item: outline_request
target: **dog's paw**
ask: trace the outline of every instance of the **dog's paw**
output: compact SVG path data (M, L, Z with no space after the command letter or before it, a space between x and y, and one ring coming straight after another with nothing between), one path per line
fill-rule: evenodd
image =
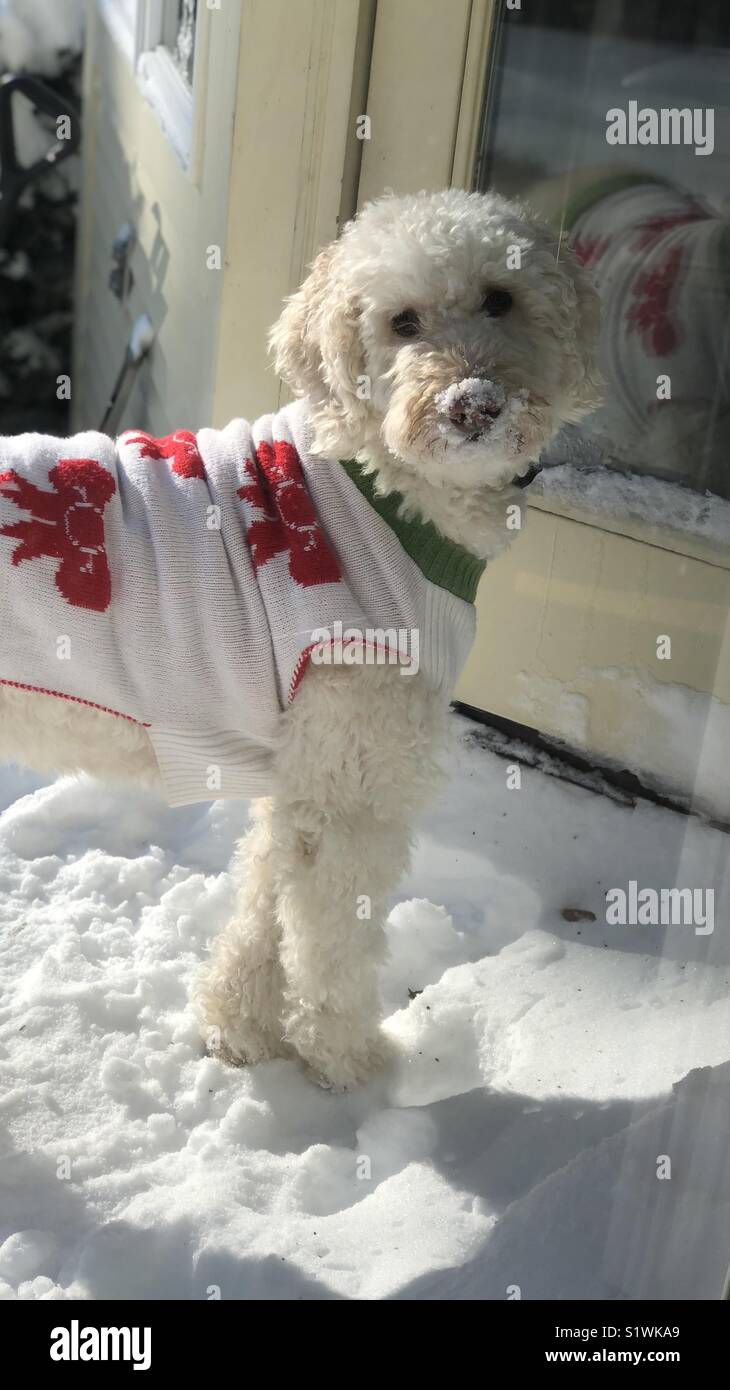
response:
M224 1028L212 1023L205 1023L201 1030L207 1051L229 1065L240 1067L257 1063L277 1057L292 1056L292 1050L288 1043L275 1033L256 1026L250 1021L241 1021L234 1026L228 1025Z
M382 1033L378 1032L366 1039L356 1042L351 1038L339 1038L333 1043L333 1038L319 1031L314 1039L304 1039L300 1036L292 1041L310 1076L319 1086L337 1093L348 1092L366 1083L378 1075L391 1058L393 1051L392 1046ZM340 1035L340 1027L335 1031Z
M215 958L201 970L194 981L191 998L207 1050L229 1064L237 1066L250 1065L273 1058L292 1055L283 1037L282 1001L277 964L267 959L256 969L244 969L240 961L234 970L229 954L220 953L223 958Z

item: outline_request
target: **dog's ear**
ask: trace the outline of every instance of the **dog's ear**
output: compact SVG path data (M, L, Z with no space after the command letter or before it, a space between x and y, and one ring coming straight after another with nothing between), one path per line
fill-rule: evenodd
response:
M302 287L286 301L282 314L270 332L269 346L274 354L276 372L298 396L308 396L320 409L318 414L333 426L340 425L343 436L351 432L355 437L367 413L367 391L363 352L359 330L360 311L356 298L347 285L340 242L334 242L317 256Z
M595 409L601 402L605 383L598 364L598 354L600 319L600 298L587 273L571 249L564 240L560 247L560 265L567 279L571 301L573 330L568 339L563 384L567 407L562 413L565 421L577 421Z
M298 396L308 395L321 396L323 383L322 370L322 356L320 346L322 309L327 289L329 271L336 248L334 244L321 252L312 264L309 275L300 288L286 300L281 315L269 333L269 349L273 353L276 373Z

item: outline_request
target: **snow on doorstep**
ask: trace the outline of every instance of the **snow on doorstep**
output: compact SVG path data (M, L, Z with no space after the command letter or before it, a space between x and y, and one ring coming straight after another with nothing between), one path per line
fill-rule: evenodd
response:
M633 693L636 709L641 711L641 721L622 729L624 762L657 789L691 796L692 804L696 810L727 823L730 819L730 780L728 776L728 750L730 746L730 706L708 694L678 683L658 681L644 673L610 667L599 672L601 679Z
M710 493L703 493L646 475L622 472L600 465L584 468L561 464L544 468L532 486L532 491L556 506L572 506L615 521L636 520L656 531L665 530L691 535L726 548L730 545L730 501Z
M619 716L614 725L617 735L603 759L605 766L634 773L644 785L709 818L730 824L730 779L728 775L728 749L730 745L730 705L706 693L675 682L663 680L629 666L597 668L578 669L571 680L588 691L597 680L607 689L611 685ZM599 756L591 751L589 696L554 677L526 670L518 672L518 705L527 720L540 727L548 726L568 746L595 760ZM522 749L520 759L533 756Z
M225 1299L501 1299L517 1283L524 1298L716 1297L730 1254L730 950L727 937L728 841L719 831L644 803L633 809L524 767L521 790L506 790L507 761L473 742L457 749L451 784L420 827L412 872L395 899L388 926L390 958L381 975L388 1029L401 1053L389 1072L352 1096L335 1097L312 1085L295 1062L277 1061L239 1071L203 1054L186 996L190 974L233 905L228 865L246 808L234 802L167 810L153 796L67 778L50 785L17 770L0 771L0 1293L7 1298L207 1298L215 1285ZM605 924L604 893L632 879L645 886L685 885L716 889L716 932L702 939L689 928L615 928ZM596 922L563 920L566 906L595 913ZM672 1181L656 1179L659 1154L672 1157Z

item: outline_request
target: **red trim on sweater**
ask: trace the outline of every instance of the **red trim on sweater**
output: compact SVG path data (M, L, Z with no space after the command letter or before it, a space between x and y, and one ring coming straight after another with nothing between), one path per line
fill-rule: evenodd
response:
M82 698L43 688L6 679L0 677L0 684L25 692L42 694L56 698L67 700L128 721L144 728L150 728L151 725L138 720L131 716Z
M367 650L382 651L386 657L390 654L391 648L369 643L354 637L339 643L332 638L328 643L324 641L312 644L301 652L293 672L288 695L288 704L292 703L311 659L311 655L314 649L339 646L343 649L351 645L356 644ZM410 664L413 658L407 657L403 658L397 648L398 654L398 663L392 663L387 661L382 664Z

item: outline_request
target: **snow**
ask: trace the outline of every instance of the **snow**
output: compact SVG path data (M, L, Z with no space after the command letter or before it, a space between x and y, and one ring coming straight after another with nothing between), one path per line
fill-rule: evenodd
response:
M174 52L174 61L181 74L188 83L192 82L193 62L197 9L197 0L182 0L178 24L178 29Z
M71 219L79 177L79 161L75 155L26 186L6 230L7 245L0 247L0 360L6 370L0 370L0 428L7 432L44 427L63 434L66 424L67 407L56 399L57 379L66 349L71 315L73 252L73 225ZM84 37L84 0L0 0L0 77L22 71L57 83L57 90L67 95L78 88L78 59ZM36 109L31 98L17 92L13 99L13 125L18 158L25 167L41 164L58 137L53 116ZM26 281L27 301L24 305L17 290ZM48 292L45 299L37 290L41 283ZM39 419L39 402L46 400ZM10 282L15 282L14 292L9 294Z
M131 359L136 362L149 351L154 341L155 334L153 326L147 314L143 313L137 317L133 325L130 337L128 351Z
M435 397L435 403L438 413L448 415L455 406L466 412L473 413L483 408L498 410L503 406L505 399L504 388L488 379L472 377L453 383Z
M43 369L54 371L60 370L61 360L59 352L49 344L32 328L20 328L9 331L2 339L3 352L7 359L23 362L30 371L39 371Z
M67 70L83 47L84 29L84 0L0 0L0 74L26 72L45 78L56 78ZM49 118L38 115L29 99L15 96L14 101L14 126L18 157L23 165L29 167L45 157L51 142L49 134L53 129ZM63 175L56 173L44 177L44 192L51 198L56 187L59 199L67 193L67 182ZM1 274L22 279L21 270L10 271L5 265ZM30 189L23 195L27 204L33 195Z
M690 793L695 810L730 823L730 789L727 766L727 752L730 745L730 706L708 694L678 683L657 680L647 674L610 667L597 672L599 677L616 683L632 693L643 718L632 725L628 720L622 732L624 764L660 791L667 790L685 800Z
M83 45L85 0L0 0L0 70L31 72L40 76L55 77L67 67L70 55L80 53Z
M621 736L611 742L612 753L598 753L592 744L589 721L590 699L556 678L527 671L518 671L516 706L534 724L537 711L549 711L554 738L598 767L635 775L641 784L677 805L730 826L730 781L727 770L727 751L730 746L730 705L712 695L668 679L660 680L632 665L604 667L593 666L580 669L576 679L613 687L617 705L630 712L615 725ZM550 772L550 767L523 746L520 756ZM616 796L616 790L601 787L605 794ZM580 781L571 770L570 780ZM596 786L594 774L587 781Z
M520 749L504 743L499 757L468 721L457 720L461 734L448 790L419 827L413 870L394 902L388 925L390 957L382 976L386 1026L401 1052L387 1073L356 1093L338 1098L314 1087L295 1063L278 1060L247 1070L232 1070L202 1051L186 995L191 972L232 908L230 859L246 808L235 801L169 811L151 795L66 777L50 785L16 768L0 772L0 1106L5 1137L0 1172L0 1294L7 1298L505 1298L508 1285L519 1284L523 1297L715 1297L730 1256L730 949L721 929L704 939L687 927L608 928L603 895L610 886L715 886L717 903L727 902L727 841L720 831L641 801L633 808L523 765L520 789L507 790L507 773ZM661 1154L672 1157L671 1181L656 1178ZM565 921L565 907L594 913L596 920Z
M703 493L646 475L622 472L599 465L584 467L574 466L572 462L544 468L532 486L531 493L541 495L547 504L560 508L567 506L590 512L592 516L616 522L637 520L655 536L668 531L679 536L687 534L721 547L726 551L730 545L730 501L709 492Z
M473 431L474 439L483 432L486 423L484 418L485 412L491 417L488 422L490 437L498 446L500 442L512 448L522 448L524 443L520 429L521 417L527 409L527 391L520 390L507 397L502 387L488 379L472 377L453 383L435 397L436 413L442 417L438 424L439 431L445 438L462 443L469 443L473 437L466 430Z

